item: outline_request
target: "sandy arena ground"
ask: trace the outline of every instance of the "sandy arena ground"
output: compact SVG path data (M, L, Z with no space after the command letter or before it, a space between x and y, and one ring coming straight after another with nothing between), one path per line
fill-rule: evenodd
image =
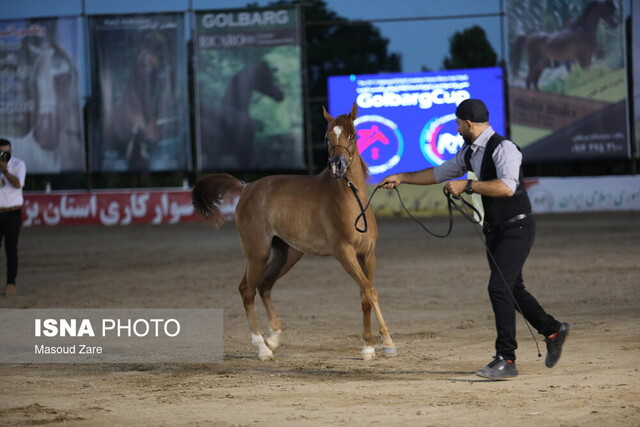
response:
M258 362L250 337L237 287L243 270L243 259L233 223L216 232L204 224L161 226L27 228L21 233L19 295L12 298L0 296L0 308L224 308L224 363L202 365L155 364L0 364L0 425L204 425L210 426L431 425L639 426L640 416L640 213L538 216L538 237L524 274L527 286L550 313L573 326L559 365L547 370L523 322L519 320L518 379L490 383L472 374L493 356L494 326L486 285L488 270L480 241L472 225L457 217L452 237L442 240L428 236L408 218L381 219L376 282L384 314L398 347L398 358L360 361L361 316L358 289L333 258L306 257L274 288L274 300L284 326L284 343L272 361ZM446 229L446 218L424 220L439 233ZM266 321L261 303L258 313L266 331Z

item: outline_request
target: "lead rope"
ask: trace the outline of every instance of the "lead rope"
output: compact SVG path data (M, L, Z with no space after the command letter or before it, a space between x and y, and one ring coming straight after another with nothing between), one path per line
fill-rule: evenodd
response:
M394 187L399 200L402 207L411 219L419 225L424 230L431 235L438 238L445 238L449 236L452 230L453 222L453 207L459 212L469 221L474 225L474 229L478 235L501 278L525 324L534 341L538 353L538 357L542 357L540 350L539 343L529 323L526 319L502 272L479 231L475 225L480 225L482 221L482 216L476 208L462 197L454 196L443 187L443 192L447 200L449 223L447 232L443 235L436 234L430 231L425 225L412 215L404 203L397 187ZM367 232L368 226L366 215L366 211L369 207L374 196L381 186L376 187L369 198L366 207L363 206L358 195L358 191L354 184L345 176L343 176L348 186L352 191L357 201L361 211L355 221L355 228L358 232L363 233ZM358 228L358 222L362 216L364 223L364 229ZM477 219L473 217L473 213L477 214ZM462 203L456 203L455 200L456 200Z
M381 187L379 186L374 190L367 203L366 207L363 207L362 203L358 195L358 190L352 182L344 174L342 178L346 181L347 185L352 191L356 200L357 200L361 213L357 217L355 221L355 228L358 232L362 233L366 233L368 230L368 224L365 212L368 208L375 193ZM358 227L358 222L362 216L364 223L364 228L362 229Z

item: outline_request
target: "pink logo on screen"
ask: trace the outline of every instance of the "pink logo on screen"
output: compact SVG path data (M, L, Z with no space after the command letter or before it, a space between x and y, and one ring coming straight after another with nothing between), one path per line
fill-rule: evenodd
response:
M385 145L389 145L389 140L381 130L378 125L373 125L368 129L361 129L357 131L358 135L358 147L360 152L363 153L368 150L370 151L370 155L373 160L379 160L380 156L380 148L374 144L379 143Z
M397 125L392 121L381 116L373 115L359 117L354 123L356 127L358 139L358 149L362 157L368 165L369 171L372 175L380 174L390 169L399 163L404 147L403 139Z

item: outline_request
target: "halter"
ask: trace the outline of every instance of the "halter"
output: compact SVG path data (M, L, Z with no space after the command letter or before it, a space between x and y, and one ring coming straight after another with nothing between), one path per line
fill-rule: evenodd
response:
M349 155L349 157L345 170L348 169L351 164L354 157L355 151L357 148L357 144L356 147L352 150L351 150L346 146L338 143L328 148L328 153L330 154L333 149L336 148L341 148L345 150L346 150ZM328 140L329 142L328 135L329 131L327 130L325 134L325 144L329 145L328 144ZM348 137L349 140L356 140L356 135L354 134Z
M329 154L333 148L342 148L348 152L349 154L349 159L348 161L345 169L349 169L348 168L352 162L352 161L354 157L355 150L351 151L348 147L345 146L340 144L336 144L329 148Z

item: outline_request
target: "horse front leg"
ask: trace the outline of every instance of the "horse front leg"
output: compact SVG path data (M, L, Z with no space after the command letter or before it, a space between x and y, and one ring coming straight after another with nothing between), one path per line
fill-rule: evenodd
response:
M362 331L363 347L361 352L363 360L367 361L376 358L375 351L373 345L373 336L371 326L371 314L372 306L370 300L366 295L363 288L360 288L361 306L363 317L363 327ZM375 256L372 262L367 262L364 257L358 256L358 263L369 281L373 282L373 273L375 269Z
M254 302L255 302L256 288L254 281L248 280L249 268L247 268L239 287L239 291L242 297L244 307L251 332L251 338L252 344L259 350L258 358L263 361L268 360L273 358L273 353L266 344L260 330L255 311Z
M362 332L363 346L361 353L363 360L367 361L376 358L375 351L373 344L373 336L371 330L371 312L372 306L368 298L365 294L363 289L361 288L360 292L361 300L361 306L363 314L363 328Z
M353 248L351 248L342 253L336 255L336 257L348 274L359 284L362 297L363 321L364 329L363 334L364 346L362 352L363 360L372 360L375 356L375 351L371 345L370 328L370 310L369 306L373 309L379 324L379 328L380 334L383 339L383 354L388 357L392 357L397 355L397 351L394 343L392 339L378 303L378 295L374 285L367 275L373 277L373 271L375 267L375 257L372 253L364 261L365 270L355 254ZM364 273L366 268L367 274Z
M381 310L378 304L376 311L376 316L379 321L379 333L385 342L382 348L383 355L386 357L393 357L397 356L397 349L390 336L390 334L382 316ZM358 260L364 273L371 284L372 290L375 294L375 300L378 301L377 292L373 283L375 269L377 260L374 252L372 251L364 257L358 257ZM368 323L368 333L371 334L371 323L370 318L371 304L369 304L368 313L363 305L363 321ZM365 295L365 299L369 300Z

